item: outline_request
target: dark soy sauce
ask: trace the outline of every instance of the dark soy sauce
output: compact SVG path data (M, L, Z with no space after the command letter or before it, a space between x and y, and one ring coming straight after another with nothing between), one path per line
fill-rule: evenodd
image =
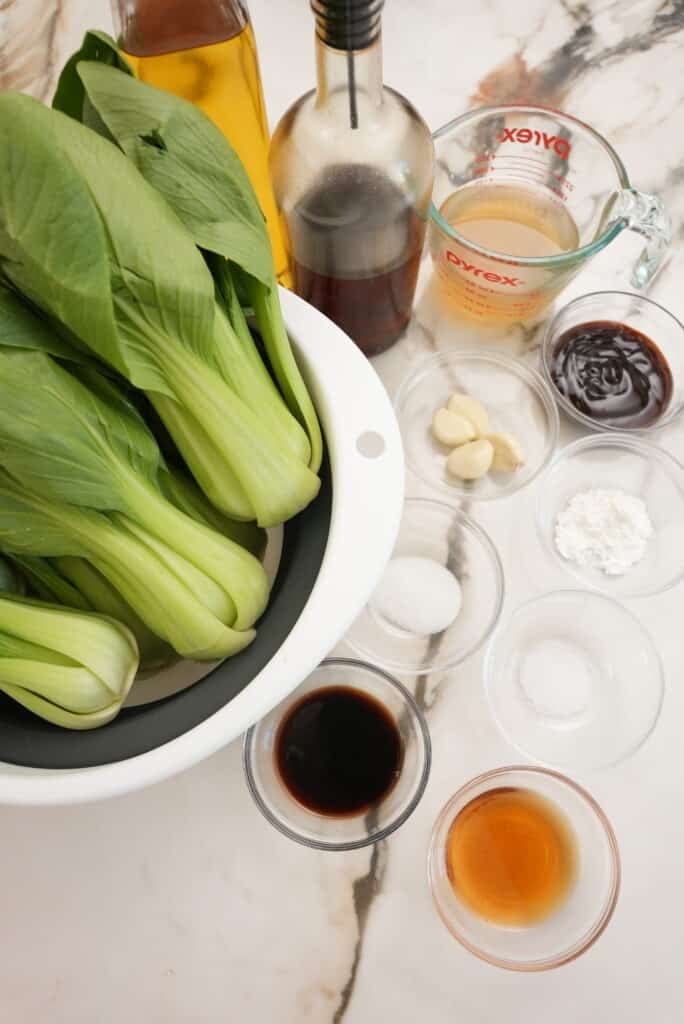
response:
M561 334L551 357L551 377L557 389L581 413L600 423L621 427L647 427L656 421L668 406L672 393L672 374L666 359L653 341L642 333L622 323L610 321L596 321L575 326Z
M326 169L324 176L297 203L288 221L294 259L293 264L296 292L338 324L368 356L380 353L398 339L409 323L421 254L425 226L404 194L380 171L365 165L342 165Z
M393 787L400 773L403 754L401 737L395 720L382 704L372 697L352 687L330 686L309 693L291 708L280 724L275 743L275 758L277 769L286 788L298 802L314 812L331 817L351 816L363 812L383 799Z

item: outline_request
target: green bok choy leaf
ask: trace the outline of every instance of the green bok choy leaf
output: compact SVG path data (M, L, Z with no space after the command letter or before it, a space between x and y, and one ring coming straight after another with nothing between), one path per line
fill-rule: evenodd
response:
M165 198L201 249L220 257L220 263L213 263L219 284L225 289L227 279L239 267L241 284L253 308L269 361L289 408L307 430L310 446L310 467L317 472L322 458L322 440L316 413L294 358L282 317L269 238L265 221L249 178L227 139L204 113L187 101L132 78L130 67L117 60L118 51L113 39L87 33L80 51L72 57L63 77L65 87L80 95L78 78L84 94L80 112L59 102L59 93L54 105L84 121L83 110L94 109L107 130L145 178ZM237 335L243 336L239 305L231 317Z
M0 594L4 593L22 595L26 593L26 582L24 576L17 571L13 562L4 557L0 556Z

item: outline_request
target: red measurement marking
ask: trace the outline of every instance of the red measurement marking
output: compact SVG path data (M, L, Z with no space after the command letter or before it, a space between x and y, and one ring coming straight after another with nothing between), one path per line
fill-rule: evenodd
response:
M536 158L536 157L513 154L503 154L498 157L500 162L509 161L514 161L518 163L522 162L534 164L545 168L549 168L550 164L542 159Z

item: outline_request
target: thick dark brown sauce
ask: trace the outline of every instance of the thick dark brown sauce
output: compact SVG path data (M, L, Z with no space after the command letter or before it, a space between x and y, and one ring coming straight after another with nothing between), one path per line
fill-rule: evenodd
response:
M403 753L400 734L393 716L374 698L352 687L331 686L309 693L291 708L280 724L276 738L274 755L278 772L286 788L299 803L317 813L333 817L345 817L361 813L381 801L393 787L400 773Z
M650 426L661 416L669 404L672 393L672 374L666 359L653 341L642 333L624 324L611 321L596 321L575 326L561 335L551 356L550 375L557 389L580 413L602 424L630 428Z

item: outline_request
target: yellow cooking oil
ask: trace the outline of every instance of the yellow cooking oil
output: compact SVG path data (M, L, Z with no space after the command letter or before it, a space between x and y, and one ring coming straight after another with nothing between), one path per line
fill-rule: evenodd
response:
M251 24L247 22L240 32L221 41L151 55L139 56L123 50L139 80L187 99L206 113L229 140L242 162L254 188L267 222L278 280L283 284L290 286L288 260L268 169L269 135L254 35Z

